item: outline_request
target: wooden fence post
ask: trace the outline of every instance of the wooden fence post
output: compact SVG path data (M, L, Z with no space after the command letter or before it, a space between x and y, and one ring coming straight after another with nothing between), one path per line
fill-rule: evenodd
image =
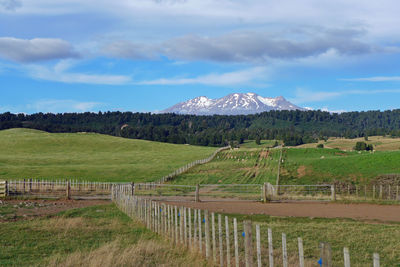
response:
M383 187L384 186L380 185L380 189L379 198L382 199L383 199Z
M269 198L268 200L267 191L267 183L264 183L262 188L263 190L263 201L264 203L268 202Z
M182 244L184 243L183 232L184 234L183 223L183 218L184 220L183 213L183 208L182 206L179 210L179 233L180 243Z
M234 225L234 238L235 254L235 266L238 267L239 267L239 260L238 243L238 238L237 223L237 219L235 218L233 219Z
M174 206L175 220L174 219L175 225L175 244L178 244L179 242L179 238L178 223L178 217L177 206Z
M201 211L199 208L198 213L198 230L199 244L199 248L201 254L203 250L202 239L202 235L201 218Z
M216 242L215 225L215 215L213 211L211 214L212 230L212 239L213 255L213 259L215 263L217 261L216 254Z
M261 255L261 242L260 238L261 240L260 231L260 225L257 224L256 227L256 239L257 255L257 266L260 267L262 266Z
M184 241L185 247L188 243L187 236L187 213L186 215L187 208L185 207L183 207L183 213L184 227L183 225L184 229Z
M336 192L335 185L331 185L331 199L332 201L336 201Z
M230 245L229 225L229 220L227 216L225 216L225 226L226 244L226 249L227 263L227 267L230 267L231 265Z
M332 267L332 252L330 244L325 242L321 242L320 244L321 258L322 263L322 267Z
M269 259L269 266L272 267L274 266L273 248L272 235L272 231L269 227L268 229L268 243Z
M302 238L299 237L298 239L298 243L299 259L299 267L304 267L304 257L303 242Z
M346 247L345 246L343 250L344 256L344 267L348 267L352 266L350 264L350 258L349 249Z
M71 198L71 191L70 182L68 179L66 187L66 196L67 200L70 200Z
M192 248L192 223L191 208L188 208L188 221L189 227L188 231L189 229L189 234L188 238L189 242L189 248Z
M286 238L286 234L284 233L282 233L282 253L283 267L288 267L288 260L287 249Z
M208 259L210 256L210 239L209 222L209 214L208 210L205 210L204 212L205 230L205 234L206 252L206 258Z
M380 267L380 257L378 253L374 253L373 256L373 267Z
M195 202L200 202L200 185L198 184L196 185L195 198Z
M246 267L252 267L253 265L252 243L252 225L251 221L246 220L245 222L244 220L244 229L245 235L244 239L245 253L245 263Z
M194 221L193 219L194 223L193 221L194 235L193 233L194 237L193 247L196 248L198 243L197 242L197 213L198 213L196 209L192 210L194 211Z
M220 266L222 267L224 266L224 262L223 257L224 259L223 247L222 230L221 214L218 214L218 226L219 244L219 250L220 262Z

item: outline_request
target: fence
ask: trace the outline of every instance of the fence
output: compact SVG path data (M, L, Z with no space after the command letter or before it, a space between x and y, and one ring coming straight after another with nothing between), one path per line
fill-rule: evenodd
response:
M0 198L3 198L7 196L7 181L4 181L0 180Z
M156 183L161 184L167 181L169 181L176 177L177 176L187 171L191 168L198 165L207 163L214 159L214 158L219 152L232 148L229 146L225 146L227 147L223 147L216 150L212 155L205 159L197 160L186 165L163 177L156 182Z
M6 195L17 197L27 197L50 198L58 198L62 197L71 198L105 198L110 199L110 195L112 184L113 183L92 182L72 180L61 180L51 181L35 179L26 179L22 180L13 180L7 181L8 183Z
M210 261L221 266L275 266L311 266L315 266L317 262L322 266L331 267L337 259L332 259L332 250L330 244L323 242L319 244L320 256L305 257L304 252L310 249L304 249L303 239L299 236L297 251L288 251L286 234L282 233L281 239L282 248L274 247L272 229L261 229L260 225L256 224L255 228L251 221L238 222L236 218L231 219L216 213L211 213L207 210L194 209L166 204L136 196L130 195L131 187L124 185L114 185L112 191L112 199L122 211L131 217L140 220L150 229L168 238L177 245L181 245L198 252L204 256ZM344 267L350 267L350 256L349 249L345 247L343 251L343 258L339 261L344 263ZM380 263L379 254L375 253L371 257L374 267L378 267ZM265 230L267 230L267 243L261 234L265 234Z

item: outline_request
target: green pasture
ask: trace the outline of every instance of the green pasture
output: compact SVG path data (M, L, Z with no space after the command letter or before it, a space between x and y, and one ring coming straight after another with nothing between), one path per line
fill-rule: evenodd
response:
M28 129L12 129L0 131L0 179L22 179L26 178L47 179L73 179L95 181L154 181L182 166L195 160L208 157L217 148L186 145L178 145L141 140L128 139L92 133L49 133L41 131Z
M343 151L336 149L298 148L283 148L283 153L280 176L280 184L315 184L330 183L337 181L362 185L368 184L378 176L384 174L400 173L400 151L381 151L369 152ZM175 178L171 183L180 184L261 184L265 182L276 183L280 150L279 148L274 149L260 148L242 148L234 150L220 152L214 160L209 163L195 167L187 172Z
M330 244L332 248L333 257L333 266L343 266L343 248L348 247L350 252L351 266L372 266L373 253L380 253L381 266L400 266L400 254L396 253L400 248L400 244L398 240L400 237L400 224L396 223L387 223L365 222L348 219L278 217L265 215L255 215L225 214L231 218L237 218L239 231L242 231L243 227L241 222L245 220L251 220L253 223L253 236L255 232L255 225L260 223L261 237L261 245L264 249L262 253L262 258L264 265L268 266L268 248L267 231L270 227L273 233L274 261L280 267L282 263L282 233L285 233L287 237L287 243L288 255L290 266L298 266L298 237L303 238L304 253L306 266L319 266L318 263L320 252L318 246L320 242L326 242Z

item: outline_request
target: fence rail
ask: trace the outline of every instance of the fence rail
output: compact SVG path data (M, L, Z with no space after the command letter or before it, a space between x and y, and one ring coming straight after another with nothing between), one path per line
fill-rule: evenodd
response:
M268 183L260 184L209 184L187 185L162 184L154 183L117 183L123 185L128 185L131 194L139 196L156 198L160 199L173 198L177 200L193 201L208 200L228 201L233 200L262 201L266 202L271 201L284 201L288 200L295 201L309 200L322 201L334 201L338 200L359 201L389 201L396 202L400 201L400 187L396 185L344 186L337 186L328 184L320 185L282 185L276 186ZM0 181L0 197L9 196L17 196L53 198L59 198L65 196L75 198L109 198L113 183L105 182L93 182L73 180L57 180L53 181L34 179L18 180Z
M26 179L22 180L13 180L7 181L6 185L5 193L7 196L20 197L59 198L63 197L70 198L110 198L110 194L113 183L95 182L72 180L59 180L53 181L34 179Z
M191 168L198 165L207 163L214 159L215 156L220 152L231 148L230 146L226 146L218 149L210 156L208 158L197 160L186 165L163 177L156 182L156 183L161 184L174 179L177 176L187 171Z
M184 246L201 254L213 264L223 266L289 266L315 266L319 263L326 267L336 266L338 262L343 263L345 267L350 267L350 253L347 247L343 248L343 259L332 259L332 249L330 244L325 242L319 243L320 256L316 255L305 255L305 252L309 253L314 250L309 247L314 241L304 243L300 236L297 240L298 246L296 251L288 250L286 233L282 233L281 238L282 248L273 246L273 240L278 236L269 228L265 229L263 225L255 224L248 220L240 222L235 218L224 217L217 213L211 213L207 210L193 209L180 206L166 204L139 196L130 194L131 188L127 185L114 185L112 189L112 199L122 211L131 217L143 222L148 228L167 238L176 245ZM380 263L379 254L374 253L371 257L372 266L378 267Z
M7 181L0 180L0 198L3 198L7 196Z

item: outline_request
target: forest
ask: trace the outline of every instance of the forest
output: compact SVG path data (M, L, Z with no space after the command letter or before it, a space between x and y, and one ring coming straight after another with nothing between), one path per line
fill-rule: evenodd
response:
M109 112L61 113L57 114L47 113L23 114L13 114L8 112L0 114L0 130L19 127L30 128L52 132L93 132L128 138L143 139L147 140L180 144L187 144L207 146L223 146L229 144L237 145L245 140L272 139L282 140L285 145L296 145L313 142L330 137L340 137L353 138L379 135L400 136L400 109L387 111L347 112L338 114L321 111L272 111L251 115L226 116L222 115L205 116L122 112Z

